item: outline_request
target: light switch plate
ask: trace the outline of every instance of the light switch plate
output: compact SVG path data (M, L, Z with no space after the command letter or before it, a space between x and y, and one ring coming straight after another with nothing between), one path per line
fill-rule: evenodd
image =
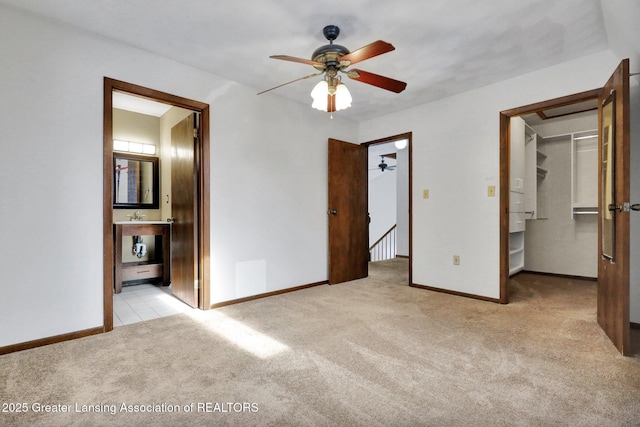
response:
M423 197L424 199L428 199L429 197L429 191L428 189L424 189L423 192Z
M453 264L456 265L460 265L460 256L458 255L454 255L453 258Z
M494 197L495 195L495 186L493 185L489 186L488 187L488 193L487 193L489 197Z

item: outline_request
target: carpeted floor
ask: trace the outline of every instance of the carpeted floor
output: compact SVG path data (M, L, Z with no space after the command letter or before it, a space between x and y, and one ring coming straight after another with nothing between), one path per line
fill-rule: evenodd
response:
M595 322L596 282L520 274L512 280L511 304L502 305L407 287L406 259L372 263L369 278L333 286L326 285L204 312L197 311L116 328L113 332L26 351L0 356L0 426L120 425L355 426L529 426L533 425L620 426L640 425L640 357L622 358Z

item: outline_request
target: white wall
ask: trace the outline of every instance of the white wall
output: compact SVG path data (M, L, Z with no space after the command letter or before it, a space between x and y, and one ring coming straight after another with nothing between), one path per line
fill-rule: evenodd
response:
M211 104L211 239L212 303L309 283L326 280L327 137L357 141L357 125L338 116L329 121L327 115L274 95L256 97L256 90L139 50L100 39L0 6L0 127L3 153L0 157L0 267L2 285L0 339L1 346L102 326L103 322L102 207L103 76L110 77ZM40 236L35 246L32 235Z
M603 85L620 61L610 52L605 51L495 84L361 123L360 128L360 140L370 140L413 130L413 283L493 298L499 298L499 193L494 197L487 197L487 186L494 185L499 189L499 111L596 88ZM452 255L461 256L461 265L453 266ZM423 189L429 189L429 199L422 199ZM410 81L407 90L411 90Z
M391 228L396 222L397 186L397 170L388 170L383 172L377 171L369 171L369 189L368 193L369 201L369 212L371 219L369 226L369 245L371 246Z

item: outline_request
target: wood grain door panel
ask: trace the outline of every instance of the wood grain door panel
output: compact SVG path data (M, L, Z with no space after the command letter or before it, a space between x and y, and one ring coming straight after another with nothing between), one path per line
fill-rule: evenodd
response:
M604 206L602 198L600 196L598 229L599 257L597 303L597 315L598 323L619 351L624 355L630 355L631 350L630 339L630 296L629 292L630 270L630 211L623 209L615 212L613 259L603 255L603 217L608 213L608 206ZM614 152L614 179L613 199L614 205L622 207L625 202L629 202L630 192L630 111L629 84L629 59L622 61L601 92L599 99L599 195L607 190L603 187L603 138L605 134L602 128L603 118L603 104L606 99L613 95L615 121L613 134Z
M171 129L171 201L172 216L174 220L172 227L171 262L172 276L172 294L192 307L198 307L198 290L197 286L198 274L197 204L197 178L195 166L195 143L194 139L195 119L195 114L191 114Z
M334 284L366 277L368 273L368 202L367 151L366 147L329 138L328 149L328 165L329 267L329 283Z

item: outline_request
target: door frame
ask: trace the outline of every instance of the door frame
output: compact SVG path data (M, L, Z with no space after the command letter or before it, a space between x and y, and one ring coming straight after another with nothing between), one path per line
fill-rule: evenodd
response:
M602 88L598 88L587 91L552 99L507 110L500 112L500 188L500 218L499 235L500 258L499 277L500 293L499 302L506 305L509 301L509 217L510 195L510 121L511 117L521 116L541 110L560 107L595 99L597 100Z
M411 131L395 135L362 143L361 145L367 147L367 151L370 146L391 142L402 139L407 139L408 143L406 148L408 151L408 202L409 216L408 220L409 258L408 285L410 286L413 284L412 279L413 252L412 237L413 222L412 215L413 211L412 204L413 194L412 187L412 132Z
M209 105L202 102L180 97L145 87L109 78L104 76L103 117L103 312L104 316L103 325L104 333L113 330L113 295L114 273L113 209L112 205L113 187L112 169L113 149L113 113L112 92L121 92L200 113L200 124L195 156L198 184L197 210L198 214L198 269L199 273L198 308L209 309L210 289L210 125Z

